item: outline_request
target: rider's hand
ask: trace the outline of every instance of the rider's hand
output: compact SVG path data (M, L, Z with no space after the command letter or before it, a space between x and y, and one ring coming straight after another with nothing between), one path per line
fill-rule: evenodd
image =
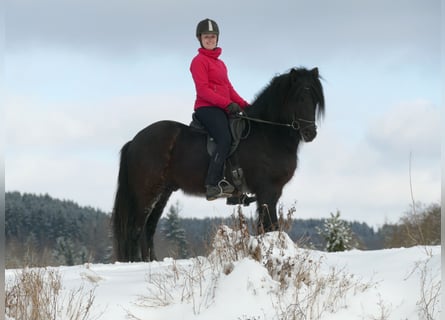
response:
M227 111L228 109L229 114L237 114L244 111L243 110L237 103L231 102L233 103L230 103L227 107Z

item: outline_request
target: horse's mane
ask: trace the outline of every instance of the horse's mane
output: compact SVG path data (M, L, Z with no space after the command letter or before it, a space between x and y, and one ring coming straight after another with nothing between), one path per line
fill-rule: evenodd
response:
M277 75L256 95L254 101L249 109L249 114L253 116L259 116L269 114L270 111L277 112L276 107L284 104L286 98L292 93L288 91L293 90L298 93L303 87L309 86L313 96L314 101L317 106L317 118L323 117L325 110L325 105L322 87L320 80L321 78L318 73L318 69L309 70L305 68L292 68L286 73Z

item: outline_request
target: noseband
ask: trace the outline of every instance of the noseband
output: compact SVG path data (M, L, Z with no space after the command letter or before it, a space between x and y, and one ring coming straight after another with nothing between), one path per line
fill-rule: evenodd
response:
M298 119L292 121L291 126L294 130L303 130L313 126L314 126L316 130L317 127L315 121L298 118ZM302 126L301 123L305 123L307 125Z

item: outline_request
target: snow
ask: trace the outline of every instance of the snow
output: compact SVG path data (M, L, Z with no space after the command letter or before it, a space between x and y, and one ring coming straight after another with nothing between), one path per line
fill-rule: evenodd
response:
M62 296L83 286L85 291L94 289L94 301L91 319L119 320L124 319L213 319L217 320L322 319L441 319L440 286L441 251L440 246L391 249L372 251L352 251L329 253L298 248L284 232L276 232L254 237L242 231L234 231L226 227L220 227L213 244L214 251L208 256L179 260L167 258L160 262L142 263L88 264L78 266L51 268L62 274ZM10 285L21 270L5 270L6 286Z

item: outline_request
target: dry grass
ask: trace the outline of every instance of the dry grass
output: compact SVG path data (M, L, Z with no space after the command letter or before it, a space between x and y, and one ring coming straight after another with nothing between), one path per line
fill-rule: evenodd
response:
M217 228L212 245L212 252L206 257L190 259L190 264L180 264L173 260L167 271L150 273L147 278L148 294L141 297L140 304L151 307L164 306L182 303L191 304L195 315L201 314L215 302L215 293L222 276L230 274L241 260L246 258L254 260L266 268L272 280L278 282L277 286L271 287L268 293L275 311L275 315L240 315L237 320L263 320L268 319L291 320L316 320L325 318L331 313L335 313L347 307L349 298L377 289L377 283L371 279L366 281L350 273L340 266L328 266L322 255L310 250L300 249L290 240L286 233L282 231L255 236L250 235L245 218L238 212L230 227L222 225ZM420 318L430 320L438 318L440 304L440 279L433 278L428 262L417 264L412 273L419 272L421 281L420 287L421 295L417 304ZM379 296L376 314L368 315L369 310L363 310L363 319L386 320L390 318L394 308ZM128 312L129 319L140 319L135 316ZM285 228L284 219L280 221L281 230Z
M432 253L427 247L423 247L427 256L427 260L422 260L416 263L413 269L406 279L417 273L420 275L420 281L419 285L420 291L420 296L416 304L418 312L419 319L432 320L438 319L441 312L441 283L440 270L433 270L430 264L433 257Z
M190 303L196 315L208 308L214 303L216 289L221 276L230 274L238 262L245 258L253 259L265 267L271 278L280 284L270 293L271 302L274 306L276 311L275 319L285 320L304 319L319 319L327 312L335 312L346 305L348 297L365 291L375 285L371 282L364 282L341 269L332 267L327 269L322 258L312 257L310 250L296 249L285 232L280 231L257 236L250 236L246 222L242 215L238 215L231 228L226 226L220 226L216 232L213 243L213 251L206 257L191 259L191 265L184 266L178 265L174 259L167 271L152 273L147 275L148 294L140 298L139 306L157 307L171 305L177 303ZM238 319L263 319L262 316L243 315ZM139 319L129 311L127 316L132 319ZM295 255L288 255L295 249Z
M19 320L27 320L31 319L36 320L88 320L97 319L101 316L92 317L92 308L94 301L94 288L88 291L82 286L78 289L63 295L62 281L60 273L54 269L34 268L36 269L24 269L17 273L13 282L6 285L5 296L5 302L6 316L12 319Z

